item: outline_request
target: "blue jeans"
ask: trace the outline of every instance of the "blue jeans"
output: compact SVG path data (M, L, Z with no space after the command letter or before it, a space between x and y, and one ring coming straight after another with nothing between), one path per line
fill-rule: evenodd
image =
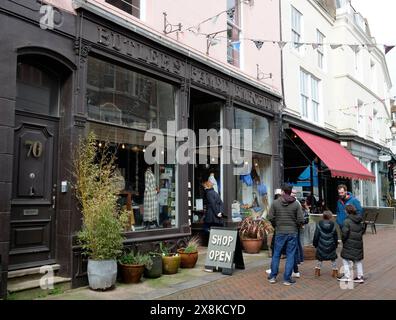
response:
M284 281L290 281L295 261L295 255L297 247L297 234L276 234L275 236L274 253L271 264L271 273L269 278L276 278L279 270L279 266L282 249L285 247L286 249L286 260L284 276Z

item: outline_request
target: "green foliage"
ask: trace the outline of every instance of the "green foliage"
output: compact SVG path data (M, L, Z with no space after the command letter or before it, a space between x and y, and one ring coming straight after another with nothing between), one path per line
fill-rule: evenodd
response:
M170 256L174 254L171 251L164 242L161 242L160 245L160 250L163 256Z
M153 262L149 254L142 254L138 252L135 254L132 252L128 253L123 254L119 260L120 264L131 265L145 265L145 267L149 270L151 269Z
M123 246L123 224L126 218L124 214L118 215L117 210L117 201L116 190L114 183L115 156L109 152L107 148L98 148L96 145L96 136L91 131L86 139L80 140L80 144L74 162L75 186L77 199L79 200L83 223L82 229L78 234L79 241L84 251L91 259L98 260L115 259L121 254Z
M184 250L185 253L193 253L197 252L200 241L198 236L194 236L189 240L185 249Z

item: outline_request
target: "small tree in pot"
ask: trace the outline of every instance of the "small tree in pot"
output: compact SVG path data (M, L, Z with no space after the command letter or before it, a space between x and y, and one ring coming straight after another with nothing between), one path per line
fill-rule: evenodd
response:
M243 247L247 253L259 253L267 230L272 227L269 222L261 218L256 218L252 215L243 219L243 220L240 224L239 228L239 232Z
M95 135L91 132L86 139L81 141L74 162L75 184L76 196L79 201L83 224L82 229L78 234L78 238L84 252L89 257L88 264L88 274L89 286L93 289L99 289L104 290L110 288L115 284L117 273L117 266L116 259L121 254L123 246L123 227L127 218L124 214L118 215L116 197L114 185L114 155L110 154L107 149L97 149Z

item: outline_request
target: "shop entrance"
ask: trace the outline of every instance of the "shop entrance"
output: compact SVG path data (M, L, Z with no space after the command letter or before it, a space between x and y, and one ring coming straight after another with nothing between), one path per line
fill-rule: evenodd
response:
M199 148L199 130L202 129L208 130L213 129L218 132L222 126L221 116L224 103L221 99L204 93L197 90L191 89L190 104L189 128L193 130L197 139L196 146L196 164L189 164L189 182L191 183L192 195L192 228L197 231L202 230L206 204L205 192L202 184L206 181L210 181L214 184L214 188L221 196L223 192L222 180L221 153L220 139L207 139L207 146L211 148L206 148L206 157L202 156L204 153L204 148ZM200 163L199 158L203 159L206 158L206 163Z
M36 57L25 56L18 61L17 74L17 90L14 141L14 157L13 186L11 206L9 270L19 269L37 266L55 262L56 189L57 183L58 157L59 104L60 88L60 77L46 66L51 64Z

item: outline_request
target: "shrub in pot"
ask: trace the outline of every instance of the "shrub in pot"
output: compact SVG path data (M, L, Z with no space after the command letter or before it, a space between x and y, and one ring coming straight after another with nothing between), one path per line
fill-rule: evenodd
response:
M152 267L153 262L149 254L134 253L130 252L131 253L124 253L119 260L121 275L123 283L139 283L142 275L146 267L149 271Z
M173 274L177 273L180 266L181 258L179 254L177 253L172 253L166 246L166 245L161 242L160 244L160 248L162 253L162 261L163 269L162 267L163 273L164 274Z
M88 279L90 288L104 290L110 288L115 284L117 273L117 264L116 259L122 253L123 243L123 230L126 217L124 214L119 215L117 211L116 192L117 191L114 187L114 155L110 154L107 149L97 149L95 135L91 132L86 139L81 140L73 163L75 179L75 186L76 196L79 202L82 219L82 228L78 235L78 240L82 247L83 253L88 256Z
M186 247L185 248L181 248L177 250L181 258L181 262L180 267L183 268L194 268L198 259L198 247L200 242L198 236L193 236L188 242Z
M239 227L239 232L241 240L244 250L248 253L259 253L266 233L271 234L273 233L271 224L268 221L261 218L256 218L253 216L248 216L242 220Z
M155 252L150 252L148 253L150 256L152 261L152 265L150 269L146 268L145 267L144 273L144 277L149 278L157 278L161 276L162 274L162 267L163 269L162 262L162 257L161 253Z

